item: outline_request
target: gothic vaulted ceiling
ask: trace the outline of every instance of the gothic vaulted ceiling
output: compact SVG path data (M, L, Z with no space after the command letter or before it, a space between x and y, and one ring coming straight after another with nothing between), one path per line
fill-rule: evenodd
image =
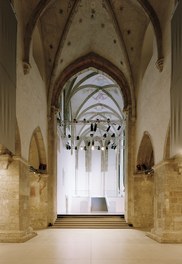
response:
M79 60L79 65L83 65L85 56L92 56L89 66L96 66L91 63L100 60L100 71L107 67L107 62L114 66L120 72L123 79L123 93L125 88L129 90L125 92L128 99L128 103L135 107L135 90L140 77L141 65L141 59L143 47L143 43L147 30L150 26L157 47L156 64L160 71L162 71L162 64L161 62L163 58L161 24L160 18L164 8L168 5L170 1L146 0L36 0L32 1L22 1L23 9L24 13L27 18L25 25L24 48L24 56L25 74L31 63L30 54L33 48L34 55L40 69L46 81L49 100L50 105L54 105L59 95L64 83L68 80L69 74L69 65L74 68L74 62ZM72 73L77 73L75 68ZM85 67L80 67L81 70Z

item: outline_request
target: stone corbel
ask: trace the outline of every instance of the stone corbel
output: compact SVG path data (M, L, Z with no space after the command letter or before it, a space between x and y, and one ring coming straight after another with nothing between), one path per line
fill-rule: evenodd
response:
M2 154L4 155L0 155L0 170L7 170L9 166L10 162L11 164L12 158L10 154Z
M24 73L25 75L29 73L31 68L31 67L30 63L28 63L24 61L23 63L23 67Z
M180 163L177 163L177 170L179 175L181 175L182 173L182 162L178 162Z
M164 58L159 58L156 63L157 70L158 69L161 73L163 71L164 63Z
M53 105L51 106L52 112L56 115L59 111L60 109L57 107Z
M176 155L174 158L174 159L176 170L180 176L182 173L182 156L180 155Z

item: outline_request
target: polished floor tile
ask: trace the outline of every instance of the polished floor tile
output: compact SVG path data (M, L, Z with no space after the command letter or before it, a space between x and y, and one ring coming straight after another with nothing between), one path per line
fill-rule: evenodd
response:
M170 263L178 264L182 263L182 244L160 244L147 237L144 232L132 229L115 230L107 229L103 230L93 229L48 229L46 230L38 231L38 236L24 243L0 243L0 264L7 264L13 263L24 264L81 264L85 263L90 264L172 264Z

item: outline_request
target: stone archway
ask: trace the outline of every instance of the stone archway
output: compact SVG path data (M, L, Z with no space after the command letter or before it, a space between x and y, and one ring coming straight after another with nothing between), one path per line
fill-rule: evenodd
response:
M128 141L128 146L129 152L126 152L125 171L127 172L126 179L126 192L130 192L131 187L128 178L132 176L133 172L131 168L133 164L133 159L134 151L132 148L134 138L133 137L134 130L133 119L135 119L135 99L132 93L132 89L129 84L124 73L119 70L113 63L95 53L91 52L91 53L79 58L74 61L62 71L57 80L53 85L52 89L49 91L48 98L48 138L49 142L48 146L49 160L48 162L49 166L49 173L51 176L51 195L49 195L49 201L52 201L52 205L49 209L50 214L50 218L49 222L53 223L56 216L56 203L54 198L56 194L57 172L55 161L57 158L56 150L57 152L57 133L56 129L57 125L57 112L59 109L59 97L62 90L66 82L73 76L79 72L83 71L88 68L94 68L105 73L111 77L117 83L121 90L122 95L124 100L124 106L123 110L127 118L127 124L128 128L126 137ZM127 201L125 207L125 213L126 219L130 219L130 212L132 211L130 207L129 196L127 196Z

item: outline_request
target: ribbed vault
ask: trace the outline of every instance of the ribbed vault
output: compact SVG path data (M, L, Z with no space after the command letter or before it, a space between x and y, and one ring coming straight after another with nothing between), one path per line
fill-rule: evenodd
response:
M102 71L92 67L90 67L72 76L65 84L60 97L59 98L59 106L60 112L58 115L58 123L60 126L62 137L65 138L65 143L68 149L71 148L76 148L82 145L86 148L91 146L91 144L99 148L103 147L110 148L114 148L120 144L123 137L123 132L125 128L125 115L123 112L124 103L121 89L116 82L112 78Z
M79 63L78 67L80 67L80 58L84 58L88 54L96 54L110 63L120 71L122 77L120 79L124 80L122 86L119 82L123 94L125 107L131 104L133 117L135 114L135 100L136 95L135 90L137 87L140 76L140 70L142 46L143 39L147 28L150 22L153 28L157 46L157 50L156 65L161 72L163 68L163 51L161 27L162 13L161 3L151 0L136 0L123 0L122 2L118 0L91 0L62 1L54 0L36 0L22 4L24 13L27 18L27 22L25 26L24 45L24 70L26 74L31 68L30 54L31 50L31 43L34 33L36 27L39 30L43 48L45 64L44 70L46 78L49 107L49 112L52 106L57 106L57 103L63 80L68 67L75 62ZM107 73L108 69L105 65L101 65L97 68L103 68L102 70ZM108 73L111 77L113 75Z

